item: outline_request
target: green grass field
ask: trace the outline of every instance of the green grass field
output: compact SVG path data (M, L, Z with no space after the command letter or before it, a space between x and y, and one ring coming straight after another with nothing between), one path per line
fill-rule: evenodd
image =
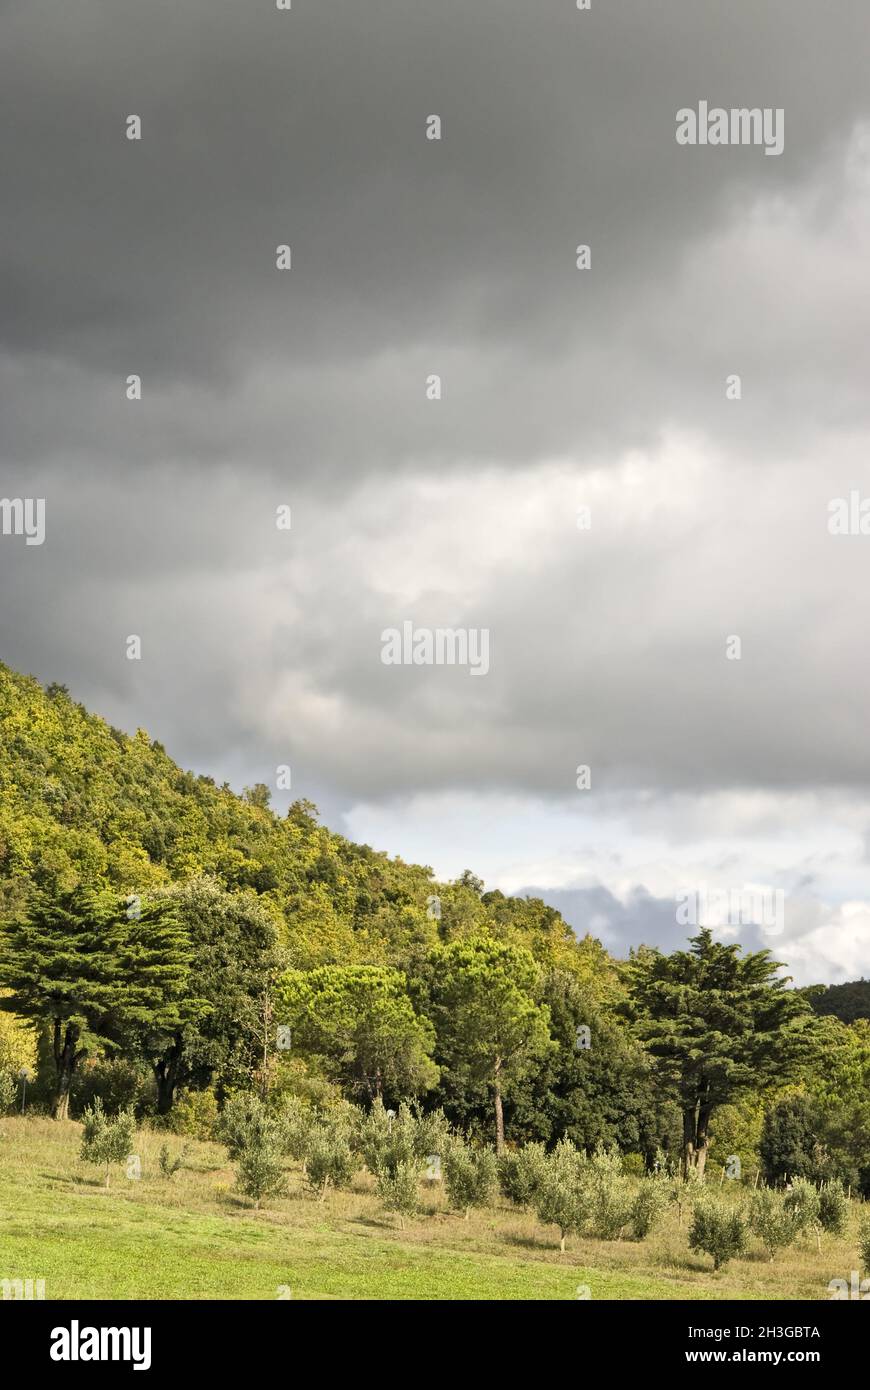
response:
M401 1232L395 1217L383 1211L366 1175L360 1175L352 1192L331 1193L322 1205L305 1191L299 1172L291 1173L291 1194L257 1211L234 1191L234 1174L220 1145L192 1142L184 1169L168 1180L160 1175L158 1152L165 1141L175 1153L184 1141L145 1129L138 1134L141 1179L127 1180L123 1167L114 1167L108 1191L102 1173L79 1160L80 1125L16 1117L0 1121L0 1279L45 1279L45 1299L424 1299L577 1299L579 1285L588 1285L592 1299L828 1299L827 1281L857 1268L857 1205L853 1209L847 1238L824 1237L820 1255L812 1239L783 1252L772 1265L758 1248L714 1275L709 1258L691 1253L674 1209L660 1230L645 1242L575 1239L561 1256L556 1232L506 1203L471 1215L470 1221L448 1209L440 1190L425 1193L425 1210Z

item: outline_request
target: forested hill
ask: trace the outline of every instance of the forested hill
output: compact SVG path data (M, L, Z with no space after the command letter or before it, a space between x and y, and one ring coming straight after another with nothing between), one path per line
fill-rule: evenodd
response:
M569 957L573 965L607 975L612 967L603 949L591 942L578 943L558 913L538 900L506 899L500 892L481 895L471 874L455 885L437 885L429 870L355 844L318 824L314 806L297 801L283 818L269 809L267 788L258 785L243 796L178 767L160 744L141 729L131 738L73 701L62 686L44 687L0 664L0 889L7 903L33 886L63 893L81 883L141 895L159 886L209 873L229 890L256 891L274 919L296 965L306 968L328 963L383 963L409 969L438 941L480 927L520 938L543 964Z
M870 980L862 979L815 989L810 996L814 1010L821 1015L832 1015L847 1023L851 1023L858 1019L870 1019Z
M21 1064L37 1067L28 1095L60 1119L83 1114L88 1098L171 1118L181 1097L182 1118L241 1094L317 1105L419 1102L467 1134L497 1145L568 1140L588 1152L612 1144L650 1168L659 1156L702 1172L708 1156L762 1169L771 1181L797 1174L819 1181L835 1176L870 1195L869 1023L814 1016L805 993L789 989L766 952L748 953L701 930L686 950L666 955L644 947L618 963L590 936L578 941L559 913L541 901L488 892L469 870L454 883L438 884L429 870L359 846L319 825L312 805L296 802L283 818L272 811L263 785L240 795L181 769L144 731L129 738L73 701L63 687L47 687L0 666L0 1020L0 1074L8 1105ZM290 1032L291 1048L279 1047L278 1026Z

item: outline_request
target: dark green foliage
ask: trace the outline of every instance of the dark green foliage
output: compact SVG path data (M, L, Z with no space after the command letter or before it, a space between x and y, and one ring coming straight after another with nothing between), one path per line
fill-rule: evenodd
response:
M53 1110L58 1119L67 1117L72 1077L83 1059L102 1049L130 1048L139 1028L168 1028L182 1007L187 989L191 954L188 941L170 903L144 903L133 918L125 902L110 893L79 888L63 893L36 892L6 923L0 942L0 983L8 992L0 1004L22 1017L49 1024L57 1079Z
M832 1015L847 1023L851 1023L860 1018L870 1019L870 980L865 980L862 976L861 980L822 987L815 987L807 992L813 1009L819 1016Z
M168 1113L177 1086L204 1086L216 1081L221 1089L246 1085L258 1062L262 1044L261 1001L280 962L274 922L254 893L247 891L229 893L213 878L199 877L184 884L157 892L155 900L169 905L184 928L196 966L194 989L174 1017L159 1028L148 1023L139 1030L139 1045L153 1066L158 1089L158 1112Z
M455 1093L470 1085L485 1088L493 1103L493 1132L498 1153L504 1148L503 1101L528 1068L553 1047L549 1032L549 1009L541 1001L542 974L531 952L525 947L476 934L435 949L427 963L430 1014L438 1037L437 1059L445 1067L447 1088Z
M439 1076L431 1057L436 1039L430 1020L418 1017L409 998L407 978L398 971L375 965L331 965L312 971L290 971L281 976L277 990L279 1018L291 1027L298 1046L327 1059L330 1077L342 1084L353 1098L379 1099L385 1094L393 1100L430 1090Z
M99 1097L106 1111L110 1113L132 1108L138 1117L154 1109L156 1093L153 1078L148 1068L138 1060L114 1056L95 1060L82 1065L75 1074L71 1087L71 1112L77 1117Z
M563 1133L580 1147L590 1151L600 1144L645 1152L650 1162L657 1149L680 1144L679 1113L664 1087L656 1085L655 1070L625 1023L595 1001L589 987L582 984L569 970L548 970L543 980L541 997L550 1012L550 1032L556 1046L529 1067L506 1101L507 1126L515 1143L537 1139L547 1143ZM591 1046L587 1049L577 1047L578 1028L584 1025L590 1029Z
M821 1113L819 1104L807 1096L795 1095L783 1099L769 1108L765 1115L759 1149L764 1177L769 1184L778 1184L790 1178L804 1178L812 1182L821 1181L830 1171L830 1160L821 1138Z

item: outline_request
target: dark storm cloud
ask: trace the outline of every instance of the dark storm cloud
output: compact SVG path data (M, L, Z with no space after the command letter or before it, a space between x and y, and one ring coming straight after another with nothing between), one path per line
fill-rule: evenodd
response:
M2 98L4 207L0 289L6 450L28 460L64 444L123 465L180 456L208 463L245 452L252 467L354 477L361 466L391 471L430 459L441 468L475 456L522 460L533 454L654 439L667 418L706 419L719 381L737 354L771 395L781 374L753 358L749 305L729 323L726 303L740 300L740 265L715 276L700 323L668 308L689 248L761 194L785 192L809 176L862 110L867 19L854 5L734 4L703 13L692 0L601 4L581 15L565 0L400 3L396 0L298 0L293 10L216 0L76 0L62 7L31 0L11 7L4 26ZM786 108L786 152L772 160L756 149L686 150L674 141L674 111L701 98ZM141 372L153 416L132 438L118 410L119 381ZM833 375L852 355L815 337L814 370ZM425 413L422 384L430 370L444 373L446 396L436 415ZM744 427L776 433L794 420L761 421L749 403ZM274 269L275 246L291 243L295 269L283 276ZM574 270L574 246L582 240L594 248L591 273ZM425 117L435 111L445 120L441 144L424 140ZM129 112L143 117L141 145L123 138ZM791 334L787 350L803 362L811 346Z
M870 776L860 734L869 680L854 641L865 620L860 553L819 547L826 498L852 484L852 465L828 446L867 427L863 217L845 168L854 122L866 112L866 12L852 4L597 3L583 15L568 1L296 0L292 12L229 0L31 0L3 7L0 286L0 435L4 494L47 496L50 534L43 549L0 543L4 660L58 681L126 728L145 723L184 762L251 781L291 755L334 802L425 787L482 786L564 794L583 759L612 787L798 785ZM492 629L496 655L487 682L380 665L380 630L407 618ZM692 496L692 516L619 522L620 486L603 497L591 535L580 542L571 515L589 473L615 474L627 446L647 448L669 499ZM674 112L699 100L785 108L785 153L676 146ZM724 484L692 490L659 442L676 429L712 439ZM721 643L735 629L748 640L742 675L726 670ZM539 470L549 458L568 457L576 476L561 490ZM723 401L722 381L734 369L747 381L738 413ZM445 400L431 408L422 386L430 371L444 375ZM293 503L293 537L275 535L275 506ZM122 385L130 372L143 375L144 401L127 404ZM125 662L126 634L142 634L145 660ZM806 487L799 516L782 502L796 478ZM275 246L293 245L294 270L275 271ZM574 246L592 244L592 271L574 270ZM128 113L142 116L142 143L123 138ZM442 143L423 136L430 112L444 118ZM541 498L550 511L531 526L525 518Z

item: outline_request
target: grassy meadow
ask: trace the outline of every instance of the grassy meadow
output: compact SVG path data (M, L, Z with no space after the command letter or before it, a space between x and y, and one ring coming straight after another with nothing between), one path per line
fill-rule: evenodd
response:
M553 1300L578 1298L578 1286L587 1285L591 1299L650 1300L687 1299L826 1300L831 1277L847 1278L857 1266L858 1205L853 1202L848 1235L823 1237L821 1254L810 1236L769 1261L758 1244L716 1274L708 1257L691 1253L675 1206L659 1228L644 1242L570 1238L566 1254L559 1254L557 1231L504 1201L465 1217L448 1209L439 1184L425 1187L422 1212L401 1231L397 1217L384 1211L367 1174L358 1174L352 1190L330 1192L322 1204L308 1192L298 1168L290 1172L290 1193L257 1209L234 1189L234 1171L223 1147L142 1128L137 1135L142 1177L128 1180L123 1166L113 1166L108 1190L103 1172L79 1159L81 1125L33 1117L0 1119L0 1278L45 1279L45 1299L291 1299ZM170 1178L162 1177L157 1156L164 1142L175 1154L189 1142L184 1168Z

